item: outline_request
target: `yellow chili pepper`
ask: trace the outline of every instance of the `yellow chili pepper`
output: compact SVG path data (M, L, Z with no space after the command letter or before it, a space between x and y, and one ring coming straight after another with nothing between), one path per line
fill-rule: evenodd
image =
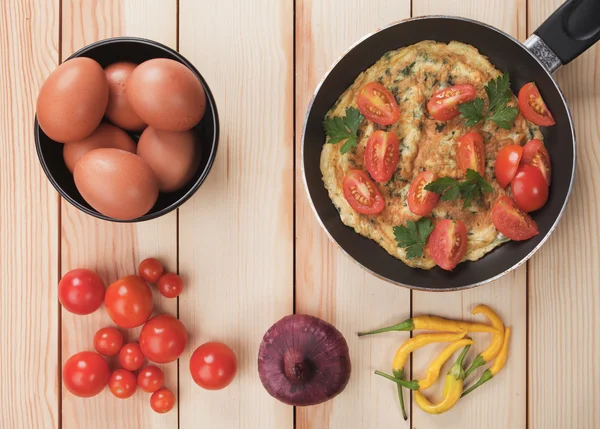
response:
M394 331L410 331L418 329L449 332L479 332L498 333L498 330L492 326L479 323L473 323L448 319L435 316L417 316L395 325L366 332L360 332L357 336L362 336Z
M503 343L501 348L493 364L487 369L483 373L480 379L472 386L461 395L464 396L471 392L486 382L493 378L505 365L507 359L508 351L508 346L511 330L508 326L505 331Z
M456 362L451 368L447 374L445 382L443 397L442 401L436 404L432 404L423 394L421 391L415 391L415 401L420 408L424 411L431 414L441 414L451 409L458 401L461 397L463 389L465 373L462 365L464 358L470 347L468 344L463 350Z
M483 313L490 321L493 327L497 329L499 332L494 334L492 341L486 350L477 355L475 359L467 371L465 378L478 368L488 362L494 359L502 347L504 339L504 324L500 318L491 308L486 305L479 305L473 309L472 314L476 314Z
M427 370L426 377L422 380L418 380L419 386L419 390L424 390L432 386L438 378L441 368L448 359L459 349L468 345L474 344L473 340L469 338L465 338L460 340L455 341L445 348L432 362Z

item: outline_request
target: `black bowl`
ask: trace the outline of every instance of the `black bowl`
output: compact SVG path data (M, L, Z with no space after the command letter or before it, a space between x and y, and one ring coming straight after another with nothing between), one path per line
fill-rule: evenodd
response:
M201 82L206 94L207 101L206 112L200 123L194 128L198 136L198 144L201 155L201 160L195 175L183 188L171 193L160 193L156 203L148 213L136 219L124 221L111 218L98 212L87 203L76 188L73 177L65 165L62 154L64 145L49 138L40 128L36 116L34 127L37 153L43 169L49 180L63 198L81 211L100 219L116 222L141 222L159 217L176 209L194 194L207 177L213 164L217 152L219 132L219 123L215 100L205 80L192 64L177 52L166 46L151 40L131 37L119 37L102 40L91 44L79 50L69 57L66 61L76 57L88 57L97 61L103 68L115 62L124 61L139 63L156 58L166 58L182 63L194 73ZM133 139L137 142L139 133L130 133Z

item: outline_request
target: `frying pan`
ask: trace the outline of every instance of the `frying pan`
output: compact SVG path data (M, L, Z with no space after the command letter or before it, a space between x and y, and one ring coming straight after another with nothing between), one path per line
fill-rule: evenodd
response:
M537 251L555 229L567 203L573 187L576 161L576 143L571 115L563 95L552 75L560 66L567 64L595 43L600 37L600 0L569 0L545 21L524 44L498 29L480 22L463 18L443 16L418 17L393 24L365 37L349 49L331 69L318 86L308 109L303 130L301 159L305 184L314 210L321 224L331 239L358 264L375 275L396 284L415 289L433 291L466 289L492 281L521 265ZM354 81L359 74L377 61L385 52L416 43L424 40L435 40L441 42L460 41L474 46L501 71L510 73L513 92L517 93L524 84L534 81L556 121L556 125L542 129L544 140L552 161L552 182L549 199L544 208L532 214L539 227L540 234L530 240L503 244L478 261L461 263L451 272L436 267L431 270L412 269L401 261L391 256L374 241L363 237L344 225L323 184L319 163L321 150L326 138L322 125L325 115L338 98Z

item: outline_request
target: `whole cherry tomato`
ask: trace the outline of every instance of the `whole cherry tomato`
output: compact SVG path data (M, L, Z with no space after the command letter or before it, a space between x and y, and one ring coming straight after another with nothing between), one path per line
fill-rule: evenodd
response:
M218 342L208 342L198 347L191 356L190 363L190 372L195 382L201 387L208 390L217 390L222 389L229 385L236 375L237 367L237 359L235 353L225 344Z
M106 291L105 302L106 309L113 322L120 327L127 328L131 328L139 326L146 322L151 315L153 307L152 293L147 283L140 276L131 275L122 278L110 285Z
M89 351L83 351L71 356L64 364L62 376L65 387L74 395L80 397L91 397L96 395L102 391L108 382L110 374L108 363L97 353Z
M98 353L107 356L113 356L118 354L124 342L124 339L121 333L114 327L105 327L98 330L94 336L94 347Z
M72 313L80 315L87 315L97 310L101 305L104 299L105 293L105 287L104 283L97 273L87 269L75 269L66 273L59 282L58 291L58 297L61 304L65 309Z
M133 373L124 369L116 369L111 375L108 382L109 389L114 396L121 399L125 399L131 397L135 392L137 388L136 377Z
M147 258L142 261L139 266L139 274L145 282L153 283L157 282L163 274L163 267L161 263L157 259L153 258Z
M144 368L139 372L137 380L138 386L143 390L149 393L152 393L163 387L164 383L164 374L162 370L155 366L151 365Z
M157 363L168 363L176 360L183 352L187 343L188 335L183 325L179 320L172 316L167 314L161 314L150 319L143 327L140 333L139 340L141 349L144 355L150 360Z
M528 164L522 164L519 168L511 184L514 199L519 209L525 212L531 212L539 209L544 206L548 199L549 193L547 182L541 171L537 168Z
M169 273L164 275L159 279L158 284L158 289L160 293L164 296L168 298L174 298L180 295L182 291L183 287L183 282L180 276L173 273Z
M144 355L138 343L129 343L124 345L121 349L119 353L119 362L123 368L129 371L135 371L141 368L144 362Z
M175 403L175 396L172 391L166 388L161 388L153 393L150 399L151 407L155 412L160 413L165 413L169 411L174 407Z

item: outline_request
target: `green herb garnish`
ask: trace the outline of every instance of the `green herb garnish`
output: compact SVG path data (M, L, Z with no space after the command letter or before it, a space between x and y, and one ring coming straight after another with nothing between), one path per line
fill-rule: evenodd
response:
M417 62L413 62L401 70L401 72L403 76L408 76L411 74L412 70L412 69L416 63Z
M469 207L471 203L474 199L481 199L484 193L489 193L493 191L493 187L476 171L468 169L466 173L466 178L462 181L449 177L443 177L439 178L425 186L425 190L436 193L441 195L440 201L447 201L460 199L464 199L463 209Z
M326 118L323 122L326 135L329 139L326 143L333 144L346 140L340 149L340 153L344 154L348 152L357 145L357 136L358 128L364 119L364 116L360 113L358 109L351 107L347 107L345 117L337 117Z
M490 120L496 123L500 127L506 129L510 129L512 123L519 112L518 108L507 106L513 95L510 86L510 80L508 72L495 79L490 80L484 88L488 97L488 109L484 113L484 100L480 98L476 98L472 101L460 104L458 109L462 117L466 119L466 125L471 127L483 120Z
M423 256L423 251L428 237L434 229L432 222L429 218L421 218L416 221L407 221L405 226L395 226L393 230L398 247L405 248L406 252L406 257L409 259L419 258Z

